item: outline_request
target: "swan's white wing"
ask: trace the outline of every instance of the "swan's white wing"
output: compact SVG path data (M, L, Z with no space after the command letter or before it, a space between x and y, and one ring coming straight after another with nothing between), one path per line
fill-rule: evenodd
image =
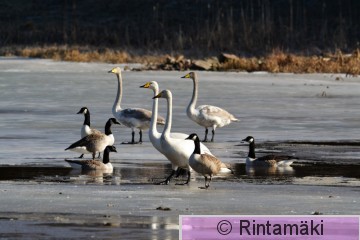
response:
M204 118L209 118L218 117L224 119L228 119L232 121L239 121L234 116L225 110L221 108L215 106L209 105L201 105L197 107L197 111L198 110L200 115L204 116Z

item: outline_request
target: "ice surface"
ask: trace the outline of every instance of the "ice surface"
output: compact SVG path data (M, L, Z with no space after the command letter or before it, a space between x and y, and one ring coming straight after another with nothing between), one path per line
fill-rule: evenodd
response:
M70 144L79 139L83 116L75 114L84 105L90 109L92 127L102 130L107 119L112 116L111 110L116 93L116 77L107 73L115 65L98 63L74 63L45 60L10 58L0 58L0 166L0 236L6 238L28 236L32 238L70 237L87 239L91 237L135 239L177 239L178 214L309 214L319 212L325 214L360 214L359 200L359 167L360 152L359 145L360 113L358 105L360 101L360 78L348 78L343 75L321 74L282 74L227 72L199 72L200 89L198 104L210 104L224 108L242 121L216 130L215 143L206 144L213 153L225 162L230 164L236 173L231 176L220 176L214 179L209 190L198 189L205 183L203 177L199 176L192 180L190 186L159 186L152 183L163 179L170 171L169 162L153 148L145 133L143 145L121 145L120 142L131 140L131 131L125 127L113 126L118 152L109 156L115 168L113 175L93 174L71 171L63 159L77 157L76 153L64 151ZM124 83L124 94L121 107L143 107L151 110L152 92L138 87L148 81L157 80L161 89L171 89L174 97L173 131L188 133L196 132L202 137L205 131L186 117L185 109L191 97L192 83L188 80L179 78L185 73L157 71L135 72L127 71L123 73ZM258 155L270 152L292 154L300 158L293 167L286 169L246 169L244 165L248 147L240 141L248 135L256 137ZM160 99L160 115L165 116L166 109L164 100ZM155 210L159 207L170 208L170 211Z

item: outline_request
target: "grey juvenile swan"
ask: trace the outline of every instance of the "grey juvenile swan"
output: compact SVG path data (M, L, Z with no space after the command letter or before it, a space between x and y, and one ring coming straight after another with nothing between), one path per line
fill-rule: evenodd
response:
M182 77L183 78L193 79L193 92L192 97L189 104L187 108L187 116L201 126L205 127L205 137L203 143L207 141L208 128L212 126L212 135L211 142L215 141L214 140L215 131L217 127L222 127L228 125L232 122L240 121L224 109L215 106L209 105L201 105L196 108L195 107L197 101L198 95L198 81L197 76L195 72L191 72Z
M136 143L134 139L135 132L135 128L139 129L140 138L138 143L142 143L142 130L145 130L149 128L151 120L152 112L148 110L141 108L132 108L122 109L120 105L122 97L122 81L121 70L119 67L115 67L108 73L113 73L117 76L118 82L118 88L116 97L115 101L113 105L112 111L115 118L119 120L120 123L132 129L132 138L131 142L123 142L125 143L134 144ZM163 117L158 116L157 124L165 125L165 121Z

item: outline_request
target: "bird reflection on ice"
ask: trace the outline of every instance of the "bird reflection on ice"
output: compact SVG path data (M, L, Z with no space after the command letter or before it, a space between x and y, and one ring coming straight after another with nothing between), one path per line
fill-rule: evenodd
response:
M269 175L272 176L276 176L291 175L295 173L293 167L289 166L255 166L257 167L251 166L246 166L246 174L249 176L265 176Z
M101 184L109 182L113 182L112 181L117 178L112 179L113 170L90 170L72 169L69 175L71 176L70 179L75 182L86 184L91 183Z

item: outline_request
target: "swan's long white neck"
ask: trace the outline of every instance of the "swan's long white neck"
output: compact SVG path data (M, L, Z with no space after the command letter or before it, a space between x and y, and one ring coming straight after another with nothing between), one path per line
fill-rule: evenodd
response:
M187 108L187 113L188 117L190 117L195 114L195 107L197 102L198 94L198 82L196 74L194 72L193 84L193 92L192 97Z
M156 126L158 115L158 98L154 98L153 100L152 113L152 117L150 123L150 125L149 136L154 138L158 138L161 136L155 136L160 134L159 133L157 130L157 126ZM153 83L154 87L153 89L154 95L154 96L158 95L159 91L159 89L158 85Z
M116 74L118 81L118 89L114 104L112 110L113 114L114 114L119 111L121 110L121 105L120 107L122 96L122 79L121 72Z
M162 134L164 136L168 138L170 137L170 133L172 124L172 96L170 92L167 98L167 116L165 125L164 130Z

